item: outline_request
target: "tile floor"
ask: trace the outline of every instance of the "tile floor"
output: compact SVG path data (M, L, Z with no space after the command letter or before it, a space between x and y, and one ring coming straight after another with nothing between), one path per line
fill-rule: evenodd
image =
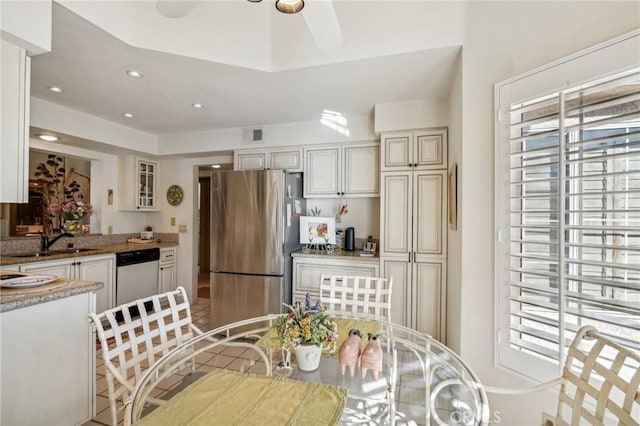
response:
M397 384L396 399L397 425L417 425L424 424L425 414L425 396L424 385L419 362L407 358ZM218 368L235 369L239 370L247 362L248 350L241 348L226 347L209 353L205 352L196 358L197 370L210 371ZM107 385L104 366L99 349L97 355L96 389L97 393L96 411L97 415L83 426L111 425ZM204 331L209 330L209 299L201 296L191 308L192 317L195 324ZM459 422L450 421L452 412L447 410L438 410L439 417L447 424L455 424ZM250 371L263 370L265 366L258 363ZM168 393L177 381L173 381L164 388ZM413 357L411 352L403 352L398 356ZM120 412L118 425L123 425L122 412Z

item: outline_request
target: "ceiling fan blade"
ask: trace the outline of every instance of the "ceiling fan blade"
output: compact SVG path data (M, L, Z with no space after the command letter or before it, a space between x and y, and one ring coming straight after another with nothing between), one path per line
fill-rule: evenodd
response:
M183 0L156 0L156 8L160 14L168 18L181 18L189 14L201 1Z
M343 37L335 11L331 0L307 0L303 9L302 14L316 44L320 50L328 51L338 48L343 42Z

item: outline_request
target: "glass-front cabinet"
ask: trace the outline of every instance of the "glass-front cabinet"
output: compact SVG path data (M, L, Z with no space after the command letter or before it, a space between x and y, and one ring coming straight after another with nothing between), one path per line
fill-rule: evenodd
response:
M138 183L139 183L137 207L141 209L156 208L156 201L155 196L156 192L157 168L157 164L155 163L139 159L137 162L138 176Z
M118 183L119 191L118 201L119 205L118 209L124 211L157 211L158 203L159 166L157 162L144 158L132 156L123 156L119 158L119 179Z

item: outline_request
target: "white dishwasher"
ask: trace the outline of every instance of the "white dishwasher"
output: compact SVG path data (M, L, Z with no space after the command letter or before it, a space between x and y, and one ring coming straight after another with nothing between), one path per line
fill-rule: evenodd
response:
M116 254L116 304L120 305L153 295L158 294L159 263L160 253L159 248L151 248L119 253Z

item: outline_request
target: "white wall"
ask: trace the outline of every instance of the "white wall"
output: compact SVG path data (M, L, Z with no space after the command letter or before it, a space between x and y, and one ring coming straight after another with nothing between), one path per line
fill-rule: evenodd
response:
M348 227L354 227L356 238L366 238L370 235L378 240L380 233L380 197L373 197L371 198L343 198L341 202L347 205L348 213L341 218L342 226L344 230ZM321 209L321 215L331 217L336 215L340 199L338 198L332 198L328 199L306 199L307 215L310 209L317 208Z
M446 126L449 120L449 100L445 99L419 99L410 101L375 104L375 130L376 134L383 132L416 129L420 129Z
M640 2L573 2L469 2L466 26L462 79L463 94L462 111L462 149L461 200L462 252L460 261L461 275L461 342L460 353L487 385L523 385L515 377L494 366L494 195L494 84L498 82L637 28L640 26ZM511 426L540 424L540 413L543 409L549 411L554 407L555 397L550 391L524 397L490 397L492 412L499 412L502 424Z
M447 240L447 321L446 345L460 354L461 324L461 263L462 237L463 233L461 215L462 217L461 197L458 197L457 230L448 229ZM448 151L449 171L453 164L457 162L458 184L458 193L462 192L460 188L462 182L461 175L464 169L462 162L462 143L463 139L462 128L462 90L462 62L460 62L450 94L448 116L449 127L448 132Z
M0 2L0 34L2 39L27 50L29 56L51 51L52 7L52 0L25 1L14 0L14 1L4 0Z
M281 123L274 125L267 125L263 126L264 143L258 144L242 144L242 128L235 128L170 135L162 135L158 137L158 155L165 155L191 153L210 153L215 146L215 151L230 151L235 149L320 144L366 141L377 139L373 130L373 116L361 116L359 117L346 117L349 134L347 135L324 125L320 121L321 116L315 121Z

